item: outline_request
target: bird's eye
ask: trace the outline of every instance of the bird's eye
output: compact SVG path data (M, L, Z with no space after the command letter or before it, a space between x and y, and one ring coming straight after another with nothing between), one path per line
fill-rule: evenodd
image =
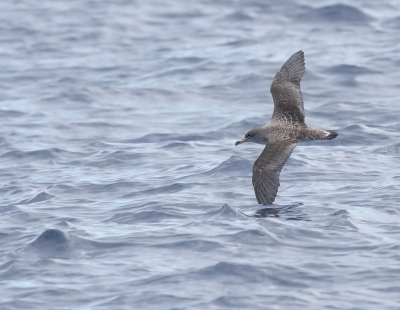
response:
M250 137L250 134L248 132L245 136L246 138Z

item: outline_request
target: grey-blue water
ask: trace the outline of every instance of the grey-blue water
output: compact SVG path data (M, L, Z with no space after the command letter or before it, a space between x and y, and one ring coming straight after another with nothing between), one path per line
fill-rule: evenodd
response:
M391 0L370 1L240 0L163 1L159 0L100 0L38 1L21 0L0 2L0 191L0 309L274 309L394 309L400 308L400 1ZM251 183L252 165L264 147L252 144L233 146L250 129L269 122L274 106L268 89L275 73L289 56L301 49L305 52L307 70L302 82L308 126L337 130L339 137L334 140L299 144L281 174L281 186L274 206L258 206Z

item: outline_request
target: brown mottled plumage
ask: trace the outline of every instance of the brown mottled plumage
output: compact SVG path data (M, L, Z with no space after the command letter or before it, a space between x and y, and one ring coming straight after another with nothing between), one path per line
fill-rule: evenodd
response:
M291 56L284 64L280 70L276 73L270 89L274 102L274 110L270 124L249 131L241 141L237 141L235 145L247 142L252 142L266 145L263 151L253 165L253 176L252 180L257 200L259 204L273 204L280 184L279 181L280 172L298 143L310 140L330 140L335 138L339 135L335 131L329 130L322 130L309 127L305 124L305 117L303 97L300 87L301 79L305 71L304 53L300 51Z

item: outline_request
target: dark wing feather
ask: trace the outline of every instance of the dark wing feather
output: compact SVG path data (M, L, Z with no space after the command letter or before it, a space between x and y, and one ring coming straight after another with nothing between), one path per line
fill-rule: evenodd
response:
M278 141L276 142L268 143L261 154L255 162L253 166L253 175L252 180L257 200L259 204L272 204L274 201L280 184L279 182L279 178L281 170L289 158L294 149L298 143L294 143Z
M292 120L300 122L304 122L305 115L303 97L300 86L300 83L305 71L304 53L301 50L290 57L276 74L272 83L270 89L274 102L274 111L272 119L277 118L283 115L284 116L290 115Z

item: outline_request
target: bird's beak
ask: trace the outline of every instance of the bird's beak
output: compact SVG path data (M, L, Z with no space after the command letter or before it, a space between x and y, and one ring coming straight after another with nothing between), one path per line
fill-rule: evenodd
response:
M241 140L236 142L235 145L236 146L242 143L244 143L248 141L246 140L248 139L244 138Z

